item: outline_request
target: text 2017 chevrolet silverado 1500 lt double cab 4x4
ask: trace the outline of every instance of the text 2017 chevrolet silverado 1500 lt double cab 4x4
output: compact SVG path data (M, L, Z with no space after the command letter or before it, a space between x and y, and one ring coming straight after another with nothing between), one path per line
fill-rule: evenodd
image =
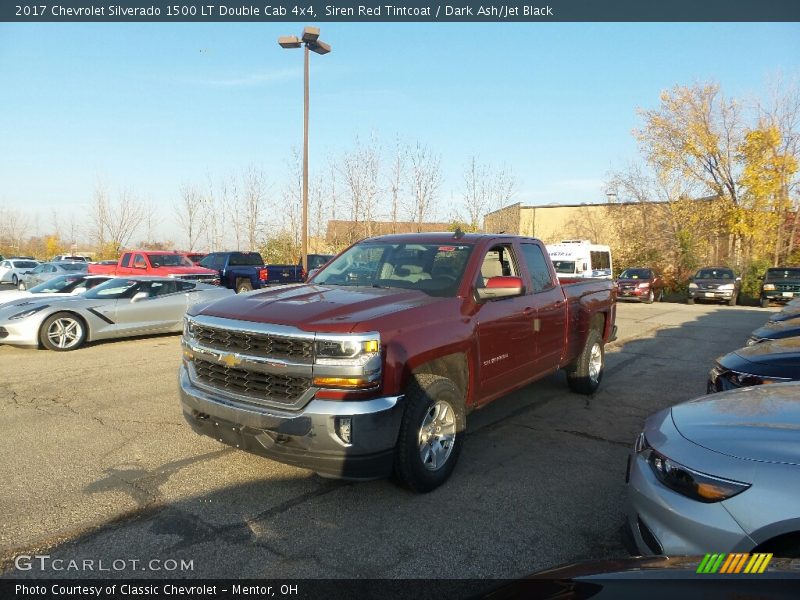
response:
M88 272L92 274L102 274L123 276L143 275L164 276L208 283L215 283L218 278L218 272L197 266L185 255L180 253L163 251L131 251L123 253L116 265L89 264Z
M598 387L603 373L604 345L614 333L615 301L612 281L590 280L561 285L542 242L518 236L443 234L391 235L364 240L344 251L306 284L246 294L188 310L185 324L179 381L184 417L197 432L246 450L330 476L363 479L386 476L394 472L400 481L422 493L441 485L451 474L463 443L467 413L559 369L565 369L571 389L589 395Z

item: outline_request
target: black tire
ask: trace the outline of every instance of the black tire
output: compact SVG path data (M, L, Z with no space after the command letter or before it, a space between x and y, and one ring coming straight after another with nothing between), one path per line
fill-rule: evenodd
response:
M591 395L597 390L601 382L604 369L604 343L600 332L596 329L592 329L589 333L584 347L581 353L575 361L565 369L569 386L572 391L585 395ZM595 363L599 351L599 368Z
M687 300L687 304L691 305L695 304L695 299L691 297L690 296Z
M452 474L462 448L466 422L462 394L454 383L446 377L428 374L418 374L413 378L406 392L406 405L395 450L394 475L399 482L418 493L427 493L442 485ZM441 429L429 430L438 422L435 408L443 403L449 408L443 412ZM446 453L444 459L437 467L435 463L437 453L433 450L438 442L438 449ZM447 445L441 438L450 430L454 431L454 436ZM427 450L430 460L423 460L422 453ZM429 443L425 443L425 434L432 438Z
M655 300L655 296L653 291L654 290L650 289L647 296L644 301L644 302L648 304L652 304Z
M248 292L253 290L252 284L250 280L246 279L238 279L236 283L236 293Z
M87 335L87 327L85 322L77 315L67 312L58 312L47 318L40 328L39 337L42 346L52 351L70 351L80 348L85 342Z
M19 282L18 278L15 273L13 276L12 274L12 284L16 287L17 287Z
M776 558L786 558L795 559L800 558L800 537L796 534L789 537L782 537L766 543L759 546L758 551L766 553L773 553Z
M737 304L738 299L738 295L735 294L727 303L730 306L736 306Z
M760 302L761 309L762 308L769 308L770 304L770 303L769 299L765 297L761 297Z
M663 302L664 296L664 292L662 287L659 291L658 297L657 300L659 302Z
M24 281L19 280L21 281L18 282L17 289L21 291L25 291L27 289L25 284Z

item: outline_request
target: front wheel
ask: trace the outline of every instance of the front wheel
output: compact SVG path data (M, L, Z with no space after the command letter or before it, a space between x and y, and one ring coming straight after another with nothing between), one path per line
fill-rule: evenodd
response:
M645 303L650 304L654 303L655 297L653 290L651 289L648 293L648 294L645 300Z
M45 348L56 351L69 351L74 350L82 346L86 338L87 331L84 322L80 318L73 314L65 312L60 312L50 316L45 320L40 330L40 341Z
M592 329L589 333L583 350L576 360L566 368L567 378L570 389L574 392L586 395L592 394L598 389L604 370L604 344L600 332L596 329Z
M27 289L25 284L23 281L19 281L17 286L18 290L23 291L24 291Z
M442 485L452 474L462 447L465 428L465 418L462 395L456 385L449 378L428 374L419 374L414 377L406 394L406 405L395 451L395 476L402 483L414 491L421 493L427 493Z
M658 302L662 302L664 297L664 292L662 287L659 291L658 297L657 300Z
M687 300L687 304L692 305L696 304L695 303L695 299L693 297L689 297Z
M736 306L738 298L737 295L735 295L729 300L728 301L728 305L731 306Z
M760 300L760 304L761 308L768 308L770 304L769 298L763 297Z
M13 276L12 274L12 284L16 287L18 286L19 282L18 278L15 273Z

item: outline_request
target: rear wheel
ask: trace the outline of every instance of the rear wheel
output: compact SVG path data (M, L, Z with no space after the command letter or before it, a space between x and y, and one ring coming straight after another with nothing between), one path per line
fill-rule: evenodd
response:
M768 308L770 304L770 303L769 299L765 297L761 297L760 302L760 306L763 308Z
M45 320L40 330L40 341L45 348L56 351L69 351L74 350L82 346L86 338L87 329L82 319L73 314L65 312L60 312L50 316Z
M406 406L395 451L395 476L402 483L416 492L427 493L442 485L452 474L462 447L465 428L465 418L462 395L456 385L449 378L428 374L419 374L414 377L406 393Z
M604 346L602 337L598 329L592 329L589 333L583 350L577 359L565 369L570 389L575 392L586 395L592 394L598 389L604 370Z
M238 279L236 286L236 292L239 293L251 291L253 290L252 284L250 280L244 279Z

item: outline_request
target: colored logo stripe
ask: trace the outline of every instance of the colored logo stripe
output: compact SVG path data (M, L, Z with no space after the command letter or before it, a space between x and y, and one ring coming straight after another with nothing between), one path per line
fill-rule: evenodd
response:
M696 572L704 574L735 574L742 573L749 574L764 573L773 556L771 553L758 553L754 554L744 553L733 553L731 554L719 553L713 554L706 554L700 563Z

